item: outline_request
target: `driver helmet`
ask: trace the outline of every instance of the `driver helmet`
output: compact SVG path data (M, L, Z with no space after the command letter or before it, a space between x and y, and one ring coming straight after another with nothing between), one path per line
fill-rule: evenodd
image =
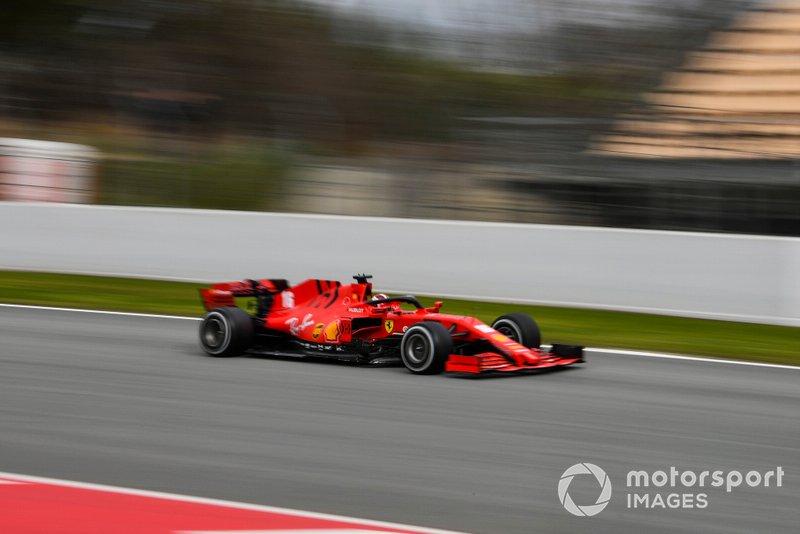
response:
M379 294L373 294L369 301L371 301L387 299L390 297L388 295L381 293L377 293ZM388 306L388 303L382 303L380 304L376 304L375 307L378 308L384 308Z

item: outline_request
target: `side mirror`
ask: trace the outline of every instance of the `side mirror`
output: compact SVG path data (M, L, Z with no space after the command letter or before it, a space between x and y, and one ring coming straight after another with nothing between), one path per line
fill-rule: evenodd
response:
M426 308L426 311L433 313L438 313L442 307L443 303L442 301L436 301L433 306L434 307Z

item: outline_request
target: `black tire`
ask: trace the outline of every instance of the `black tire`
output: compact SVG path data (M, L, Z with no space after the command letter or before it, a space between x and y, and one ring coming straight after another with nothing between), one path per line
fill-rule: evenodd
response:
M443 373L446 362L453 349L453 341L447 329L439 323L431 322L422 322L412 326L405 332L400 345L401 359L406 368L412 373L429 375Z
M533 318L523 313L515 312L498 317L492 324L492 328L525 347L538 349L541 344L541 335L539 327Z
M584 346L561 344L554 343L550 351L551 354L564 358L579 358L581 362L585 361L584 350Z
M229 357L241 354L253 345L255 336L255 330L252 317L245 311L237 307L220 307L207 312L201 323L199 331L200 345L207 354L214 357Z

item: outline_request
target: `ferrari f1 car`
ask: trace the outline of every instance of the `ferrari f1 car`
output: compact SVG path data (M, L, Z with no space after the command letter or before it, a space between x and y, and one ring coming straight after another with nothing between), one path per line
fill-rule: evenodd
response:
M227 357L249 352L275 356L323 357L369 364L401 363L411 372L417 374L437 374L445 371L465 373L518 372L534 371L584 362L582 346L554 344L548 352L540 349L540 332L535 320L523 313L510 313L497 318L490 326L473 317L441 313L442 302L426 308L413 296L389 296L372 293L371 275L354 275L355 283L345 285L337 281L310 279L292 287L283 279L249 280L216 284L200 291L206 312L199 329L200 344L206 353L215 357ZM248 298L253 309L249 312L237 305L236 298Z

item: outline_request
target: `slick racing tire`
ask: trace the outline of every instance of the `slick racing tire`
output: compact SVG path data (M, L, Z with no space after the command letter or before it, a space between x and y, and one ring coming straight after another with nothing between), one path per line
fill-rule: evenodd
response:
M491 325L494 329L518 343L528 348L539 348L541 344L541 337L540 330L535 320L526 314L515 312L497 318Z
M204 317L199 328L199 338L201 346L208 355L215 357L227 357L239 355L252 346L255 338L255 331L252 318L247 312L237 307L222 307L209 311Z
M403 335L400 348L402 362L409 371L415 374L439 374L444 371L446 362L453 349L453 341L447 329L439 323L433 322L421 322L409 328Z

